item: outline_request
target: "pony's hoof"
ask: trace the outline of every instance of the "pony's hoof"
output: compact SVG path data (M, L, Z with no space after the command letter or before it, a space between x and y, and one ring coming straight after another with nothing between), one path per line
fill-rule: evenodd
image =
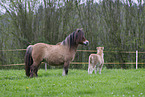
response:
M29 78L33 78L32 74L31 76L30 74Z

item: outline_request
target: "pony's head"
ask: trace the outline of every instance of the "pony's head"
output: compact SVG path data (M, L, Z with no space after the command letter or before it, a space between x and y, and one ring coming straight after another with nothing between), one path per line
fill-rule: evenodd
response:
M67 36L65 40L60 43L62 45L68 45L69 47L70 48L71 48L78 45L79 44L86 45L86 47L89 43L88 39L87 41L84 35L84 31L83 33L82 29L78 29L72 33L68 36ZM59 43L58 42L58 44L59 44Z
M97 51L97 54L102 54L104 49L104 47L96 47Z
M83 33L82 29L77 29L75 32L75 36L74 34L75 38L74 36L75 40L76 45L77 44L81 44L87 46L89 43L88 39L87 41L84 35L84 31Z

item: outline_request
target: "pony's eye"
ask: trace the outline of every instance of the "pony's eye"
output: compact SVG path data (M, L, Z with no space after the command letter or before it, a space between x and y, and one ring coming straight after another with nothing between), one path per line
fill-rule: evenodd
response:
M85 40L84 36L82 39Z

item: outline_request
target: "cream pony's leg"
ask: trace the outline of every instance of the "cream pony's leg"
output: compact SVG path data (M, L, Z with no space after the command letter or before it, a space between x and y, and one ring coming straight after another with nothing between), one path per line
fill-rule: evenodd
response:
M92 73L94 69L91 63L88 68L88 74L92 74Z
M95 75L97 73L97 69L95 65L94 70L95 68Z
M99 74L101 74L102 66L102 64L100 64L99 69Z
M101 74L101 68L99 68L99 74Z
M90 68L88 66L88 74L90 74L90 69L89 71Z
M92 74L93 70L93 69L92 65L94 65L90 63L91 56L89 56L89 60L88 67L88 74Z
M103 68L103 62L100 67L99 74L101 74L102 66Z
M103 64L101 64L101 69L102 71Z

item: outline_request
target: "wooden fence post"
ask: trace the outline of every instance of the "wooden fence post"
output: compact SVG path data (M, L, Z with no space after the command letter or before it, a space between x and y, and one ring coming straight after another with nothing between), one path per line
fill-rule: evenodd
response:
M138 67L138 50L136 50L136 70Z

